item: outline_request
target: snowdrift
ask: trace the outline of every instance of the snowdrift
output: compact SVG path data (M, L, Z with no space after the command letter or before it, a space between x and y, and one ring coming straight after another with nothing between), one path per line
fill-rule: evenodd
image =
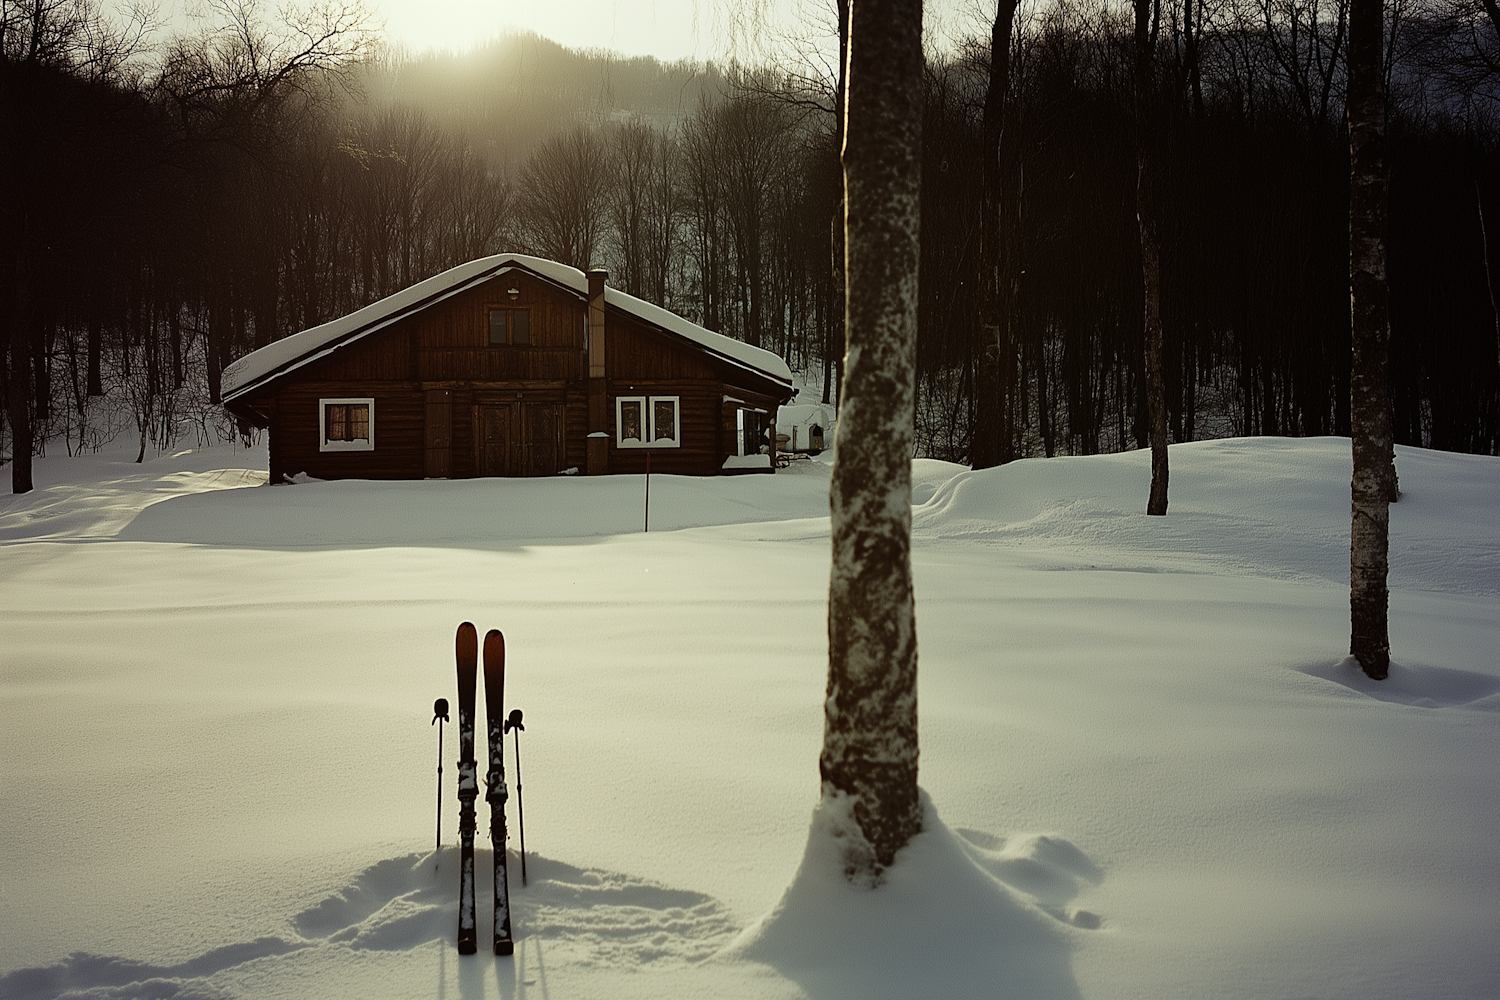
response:
M1071 970L1071 940L1061 925L1098 928L1100 918L1086 911L1064 909L1077 881L1099 879L1098 869L1072 845L1046 838L1029 838L1017 851L987 850L943 825L930 799L923 793L923 830L887 870L884 883L875 889L853 886L844 877L839 841L852 822L840 802L824 801L816 808L802 862L789 887L772 911L745 930L724 954L767 964L799 985L809 996L989 998L1064 1000L1081 996ZM1036 896L1028 899L1001 881L1006 873L1050 901L1050 917ZM996 839L972 834L999 847Z

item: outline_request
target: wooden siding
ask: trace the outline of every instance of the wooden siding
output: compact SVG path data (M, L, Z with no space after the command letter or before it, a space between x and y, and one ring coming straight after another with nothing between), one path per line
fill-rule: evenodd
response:
M446 381L490 382L528 380L564 381L585 379L584 302L575 295L515 272L491 280L417 317L417 378L425 382ZM530 346L489 344L489 313L491 309L530 310ZM512 287L519 293L513 299L508 293Z
M651 456L652 472L702 475L717 474L720 470L724 458L720 415L723 384L714 378L694 381L657 379L627 382L610 382L608 391L612 402L609 417L609 473L641 473L645 471L647 451ZM620 396L679 396L680 448L621 448L617 446L616 408L612 400Z
M617 312L607 314L606 338L607 342L606 366L607 378L614 382L636 379L719 380L722 376L713 363L701 352L679 344L672 339Z
M424 349L420 351L418 378L427 382L458 381L489 382L535 380L551 381L581 379L584 365L584 353L581 348L497 347L478 349Z
M531 313L530 328L532 346L544 348L569 348L582 351L584 347L585 302L578 295L525 275L513 272L492 279L417 316L420 347L425 350L446 348L489 349L488 309L529 309ZM518 294L513 300L507 292L516 287Z
M413 323L405 321L339 349L329 356L294 373L291 378L297 380L314 379L325 382L360 382L405 380L410 378Z
M426 458L425 473L428 478L452 478L452 389L430 389L425 392L425 438Z
M270 434L271 448L270 474L272 483L303 472L315 478L417 479L425 476L425 394L414 385L388 382L301 382L289 384L276 395ZM374 451L320 451L319 399L333 397L373 397Z

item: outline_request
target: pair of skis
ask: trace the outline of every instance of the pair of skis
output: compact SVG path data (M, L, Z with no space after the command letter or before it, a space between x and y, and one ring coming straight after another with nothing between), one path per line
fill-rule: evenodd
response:
M474 954L477 950L477 929L475 891L474 839L476 830L475 803L478 796L478 778L475 757L475 718L478 647L477 631L472 623L464 622L457 628L456 653L459 696L460 748L458 795L460 802L461 868L460 909L457 941L459 954ZM491 836L494 854L494 954L511 955L514 949L509 909L506 852L507 831L504 807L508 797L503 760L504 713L503 706L505 653L503 635L497 630L487 632L483 646L488 744L488 767L486 800L491 808Z

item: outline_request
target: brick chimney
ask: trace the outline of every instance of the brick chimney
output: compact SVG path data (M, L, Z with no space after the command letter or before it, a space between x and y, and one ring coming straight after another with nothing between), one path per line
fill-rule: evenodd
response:
M588 363L589 436L587 440L587 475L605 475L608 466L610 417L606 387L605 285L609 273L602 269L592 269L587 273L588 287L588 325L587 329Z

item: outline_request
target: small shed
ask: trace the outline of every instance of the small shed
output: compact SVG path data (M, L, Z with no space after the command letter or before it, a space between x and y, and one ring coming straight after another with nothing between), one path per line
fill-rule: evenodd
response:
M777 412L776 423L778 447L785 451L815 455L832 446L836 421L836 408L830 404L813 403L781 406Z
M401 479L625 473L655 472L705 475L751 468L775 469L746 427L774 426L777 407L795 397L788 365L776 355L705 329L671 312L607 286L606 271L583 272L550 260L504 253L460 265L331 322L295 334L240 358L223 372L223 402L231 414L269 431L270 481L279 483L302 472L319 479Z

